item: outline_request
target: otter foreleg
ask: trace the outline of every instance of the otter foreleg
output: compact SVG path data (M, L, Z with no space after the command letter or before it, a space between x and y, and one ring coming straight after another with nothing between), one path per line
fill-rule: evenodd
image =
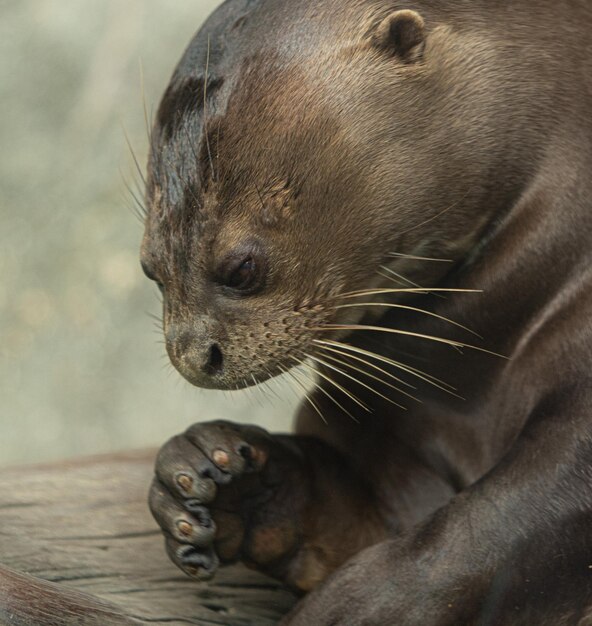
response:
M317 438L269 434L260 428L218 421L196 424L163 446L156 462L156 476L150 492L151 510L164 532L169 556L183 571L199 579L212 576L219 564L240 560L301 590L309 591L354 554L386 537L386 529L371 489L336 450Z

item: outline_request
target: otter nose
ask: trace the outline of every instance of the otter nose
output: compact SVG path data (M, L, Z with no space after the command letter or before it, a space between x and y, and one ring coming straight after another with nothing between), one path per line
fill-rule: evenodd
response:
M210 347L207 353L207 357L202 368L204 372L212 376L214 376L222 371L223 367L223 354L218 344L214 343Z
M197 336L195 332L186 330L179 333L167 333L167 347L173 363L180 372L184 376L193 383L199 385L209 386L208 379L214 378L222 372L224 365L224 359L222 350L219 344L209 338Z
M180 358L188 362L194 369L199 370L211 376L218 374L222 370L223 364L223 357L221 349L217 343L212 343L196 341L195 335L189 332L185 332L176 340L177 353Z

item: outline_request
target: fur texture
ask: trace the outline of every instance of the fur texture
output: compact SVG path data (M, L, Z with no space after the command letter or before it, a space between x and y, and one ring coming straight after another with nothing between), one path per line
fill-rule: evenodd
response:
M198 426L163 447L151 498L154 514L167 534L172 559L196 576L211 575L218 560L241 559L303 590L315 589L285 623L292 625L392 624L434 626L469 624L583 624L592 602L592 385L591 265L592 247L592 8L579 0L503 1L420 0L409 5L381 0L231 0L223 4L189 46L163 98L154 130L147 191L149 208L141 258L148 274L164 287L164 330L172 362L186 378L198 385L231 389L265 379L308 359L319 370L317 390L300 413L294 438L221 423ZM216 538L200 533L201 522L186 509L188 500L218 522ZM195 530L189 539L174 529L181 518ZM250 279L248 295L234 287L243 274ZM178 484L179 473L190 477L186 491ZM219 450L227 455L222 465L213 459Z

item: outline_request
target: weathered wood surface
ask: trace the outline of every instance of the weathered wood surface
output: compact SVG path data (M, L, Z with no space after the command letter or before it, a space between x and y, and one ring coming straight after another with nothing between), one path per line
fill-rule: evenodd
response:
M147 509L146 496L152 473L153 452L103 457L53 465L5 469L0 472L0 623L9 626L104 626L132 624L272 625L294 604L294 597L276 582L241 567L223 568L210 583L198 583L187 578L168 561L160 534Z

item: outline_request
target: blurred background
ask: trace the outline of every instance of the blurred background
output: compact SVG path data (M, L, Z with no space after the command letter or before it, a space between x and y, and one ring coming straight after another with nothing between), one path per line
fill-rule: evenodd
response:
M188 40L220 1L210 0L0 0L0 383L0 465L36 462L137 447L156 446L194 421L220 417L257 423L272 430L288 430L299 395L280 380L274 387L277 396L254 389L229 393L194 389L171 368L150 314L160 314L156 290L139 270L138 253L143 228L130 209L132 201L122 179L132 184L138 177L124 135L124 127L143 168L146 159L147 139L143 110L143 90L148 110L154 109Z

